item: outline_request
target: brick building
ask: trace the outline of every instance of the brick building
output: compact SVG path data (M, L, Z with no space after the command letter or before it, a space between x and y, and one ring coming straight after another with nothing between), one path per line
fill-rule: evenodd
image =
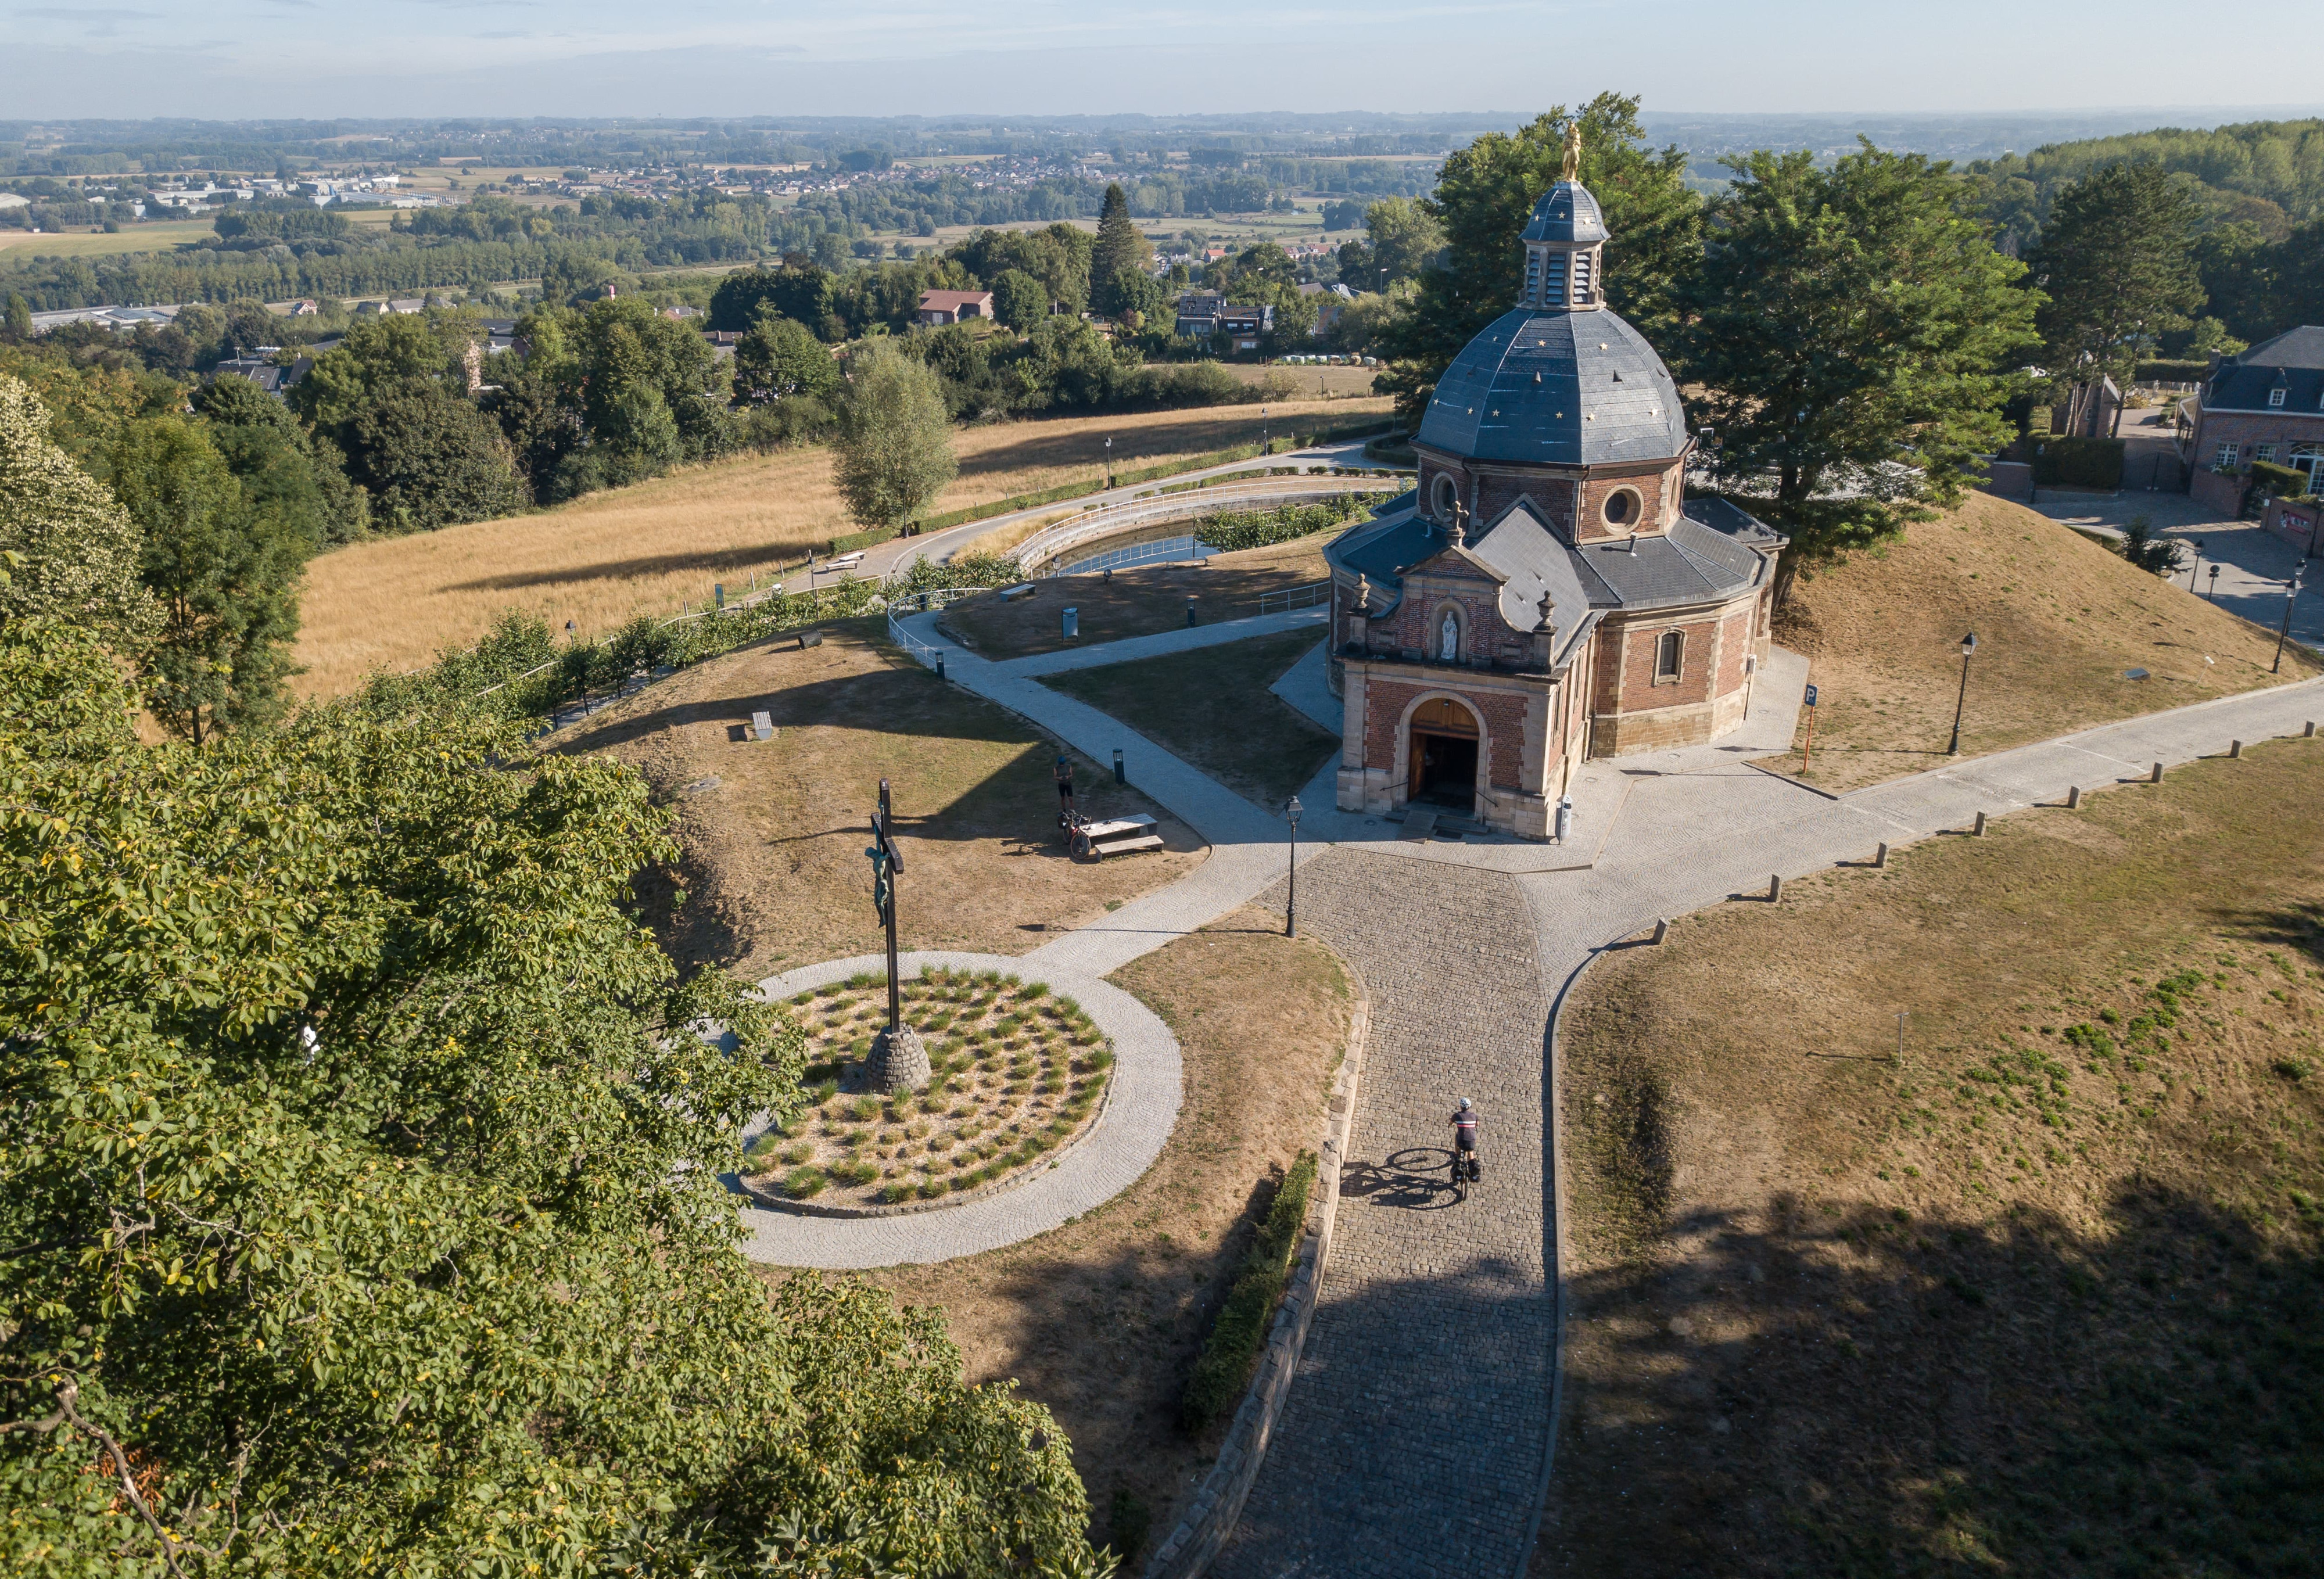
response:
M2190 473L2190 494L2219 514L2232 517L2241 512L2254 462L2267 462L2306 472L2311 490L2324 480L2324 327L2304 326L2288 331L2236 356L2218 360L2196 394L2181 403L2177 424L2179 452Z
M1767 650L1773 560L1787 540L1723 501L1684 498L1684 467L1692 442L1675 386L1651 346L1604 304L1599 282L1606 233L1594 197L1569 178L1541 199L1523 235L1527 259L1521 303L1478 335L1444 372L1417 434L1418 486L1335 540L1327 551L1334 585L1330 675L1345 705L1338 806L1378 814L1423 803L1524 836L1547 837L1573 770L1584 759L1710 741L1741 724L1752 674Z

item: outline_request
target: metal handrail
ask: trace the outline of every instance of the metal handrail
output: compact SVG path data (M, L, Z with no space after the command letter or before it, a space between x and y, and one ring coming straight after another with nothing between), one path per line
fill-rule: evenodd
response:
M1259 612L1262 615L1271 612L1286 612L1292 609L1328 601L1333 582L1327 579L1260 595L1259 601Z
M1351 493L1382 493L1378 477L1314 475L1253 484L1230 484L1101 507L1036 532L1011 552L1012 560L1026 573L1083 543L1128 528L1215 513L1224 506L1254 499L1296 500L1304 494L1320 498Z

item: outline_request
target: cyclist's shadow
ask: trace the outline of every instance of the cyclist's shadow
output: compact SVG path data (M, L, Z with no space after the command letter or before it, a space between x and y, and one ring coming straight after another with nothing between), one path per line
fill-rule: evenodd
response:
M1414 1147L1397 1151L1379 1163L1352 1159L1342 1171L1340 1194L1373 1204L1411 1210L1439 1210L1458 1203L1462 1194L1450 1182L1451 1150L1439 1147Z

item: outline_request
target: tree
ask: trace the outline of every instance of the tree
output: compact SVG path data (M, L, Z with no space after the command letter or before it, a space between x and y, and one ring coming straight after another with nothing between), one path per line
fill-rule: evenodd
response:
M1607 301L1659 343L1673 323L1672 291L1700 254L1701 204L1685 185L1686 155L1674 145L1650 154L1637 116L1638 100L1607 93L1572 115L1558 106L1514 135L1489 134L1448 158L1434 196L1416 207L1441 224L1446 246L1443 266L1420 272L1418 294L1379 347L1391 358L1379 387L1397 395L1399 412L1416 423L1443 368L1488 323L1517 306L1522 285L1523 249L1518 240L1535 205L1560 175L1566 127L1578 120L1584 134L1580 178L1598 199L1610 236L1603 255Z
M1086 277L1098 287L1093 305L1102 313L1118 317L1128 305L1114 297L1113 281L1125 271L1145 276L1153 264L1152 248L1131 217L1128 199L1120 183L1109 183L1103 196L1096 237L1087 265Z
M1732 160L1735 185L1713 208L1704 256L1675 294L1687 320L1675 360L1706 388L1701 407L1717 433L1721 472L1742 479L1774 474L1774 514L1794 539L1778 571L1777 598L1784 597L1799 566L1894 532L1923 503L1949 503L1967 485L1979 460L2008 438L1999 411L2016 381L1996 371L2033 340L2034 294L2017 287L2024 266L1996 254L1979 226L1958 212L1949 166L1867 144L1822 171L1807 152ZM1844 485L1848 499L1818 497Z
M0 808L0 1417L12 1555L27 1575L339 1571L695 1574L801 1573L819 1547L833 1574L904 1571L985 1579L1088 1564L1085 1500L1054 1420L1005 1386L969 1386L938 1320L860 1283L798 1277L770 1297L739 1253L735 1208L720 1184L754 1114L798 1113L804 1040L784 1014L715 970L682 976L635 919L632 874L679 851L639 774L604 756L533 756L517 730L462 715L338 707L196 753L138 744L129 699L100 651L76 632L45 623L0 635L0 779L23 787Z
M840 432L834 448L834 480L856 521L866 526L902 527L919 515L957 473L943 389L935 371L884 341L874 341L850 363L848 390L840 411Z
M1049 316L1048 293L1040 281L1024 271L1013 268L1003 271L992 283L995 317L1007 327L1021 333L1028 332Z
M134 651L150 633L157 613L139 577L143 543L136 525L106 487L90 477L49 439L50 413L26 384L0 374L0 552L21 555L0 590L0 628L43 614L99 631L117 651Z
M195 426L173 416L140 422L123 433L109 459L114 490L143 533L142 579L161 609L158 633L143 658L147 705L167 730L198 747L225 730L263 723L279 715L286 702L282 683L293 670L289 649L298 629L297 586L310 544L298 528L269 511L254 509L226 461Z
M347 478L335 448L327 440L313 442L283 404L239 374L218 375L194 397L207 436L241 482L251 507L275 514L306 539L311 549L355 540L367 534L368 497Z
M1435 263L1445 245L1445 232L1425 203L1400 197L1374 201L1364 212L1368 238L1366 259L1375 277L1351 283L1361 289L1379 290L1403 280L1417 278L1423 271Z
M376 500L374 522L383 530L398 532L423 531L505 514L521 506L525 498L498 428L470 402L426 380L410 379L368 396L351 421L350 467Z
M1146 328L1163 314L1169 302L1168 294L1162 283L1142 270L1127 270L1117 272L1105 284L1104 293L1125 327L1134 331Z
M752 328L761 308L770 307L826 340L839 338L828 329L834 322L835 282L832 275L819 268L786 263L782 267L746 270L727 275L714 292L707 313L707 327L717 331L745 332Z
M349 448L350 427L361 407L377 392L414 380L440 380L453 361L452 353L425 317L408 314L391 314L357 320L337 346L318 357L307 374L287 392L291 408L316 429L332 434Z
M0 323L9 339L21 343L32 337L32 320L29 306L21 294L10 291L5 300L5 321Z
M2046 298L2037 318L2052 374L2066 385L2071 432L2092 388L2106 375L2126 389L2141 357L2152 356L2159 335L2188 328L2205 300L2193 256L2200 212L2184 180L2154 162L2117 163L2092 172L2059 191L2039 243L2027 261L2034 279Z
M837 392L841 380L830 350L804 326L763 305L735 350L735 383L743 392L761 392L776 400L802 394L827 400Z

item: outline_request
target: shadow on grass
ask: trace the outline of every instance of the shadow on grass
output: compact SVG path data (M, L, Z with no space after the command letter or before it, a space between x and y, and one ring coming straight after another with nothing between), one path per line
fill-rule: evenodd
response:
M718 550L666 554L478 577L448 585L445 591L521 590L547 586L563 586L684 573L741 574L790 563L804 590L806 568L794 563L805 555L802 545L770 544ZM834 584L818 576L817 585ZM736 594L748 588L737 586L729 589Z
M1118 434L1111 462L1118 473L1148 464L1153 457L1212 451L1255 440L1262 424L1258 401L1248 403L1195 409L1171 421L1138 427ZM1096 470L1106 465L1105 432L1094 428L1075 432L1043 431L1041 423L1028 422L1024 437L960 458L960 474L964 476L1079 465ZM1290 423L1282 420L1273 425L1278 438L1288 433Z
M2098 1226L2024 1211L1995 1224L1777 1198L1761 1228L1708 1213L1671 1223L1684 1260L1638 1259L1576 1279L1564 1426L1536 1574L2311 1574L2324 1537L2324 1270L2313 1231L2268 1235L2242 1215L2162 1187L2133 1186L2116 1196Z

